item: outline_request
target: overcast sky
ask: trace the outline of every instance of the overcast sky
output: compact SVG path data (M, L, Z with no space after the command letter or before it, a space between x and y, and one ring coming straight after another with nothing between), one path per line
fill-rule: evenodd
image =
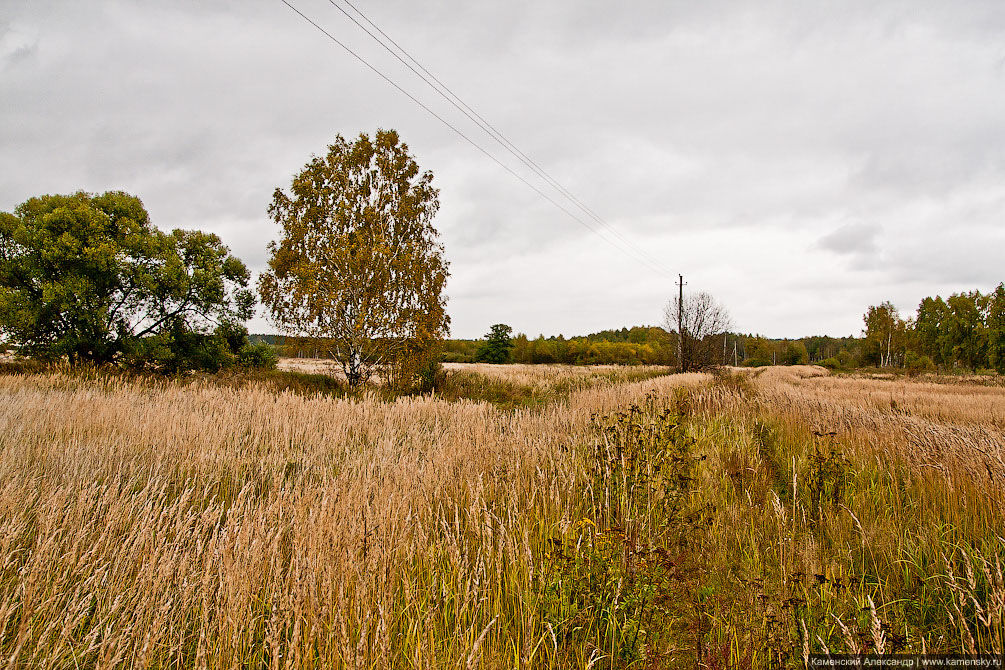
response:
M265 213L272 193L339 134L349 137L381 127L397 129L440 190L441 210L435 221L451 268L448 305L454 337L479 337L498 321L530 334L582 334L605 328L659 323L679 272L690 290L706 290L727 306L738 330L776 337L860 334L865 307L888 299L909 315L923 296L992 287L1005 279L1005 1L723 2L524 0L490 3L353 0L360 9L499 130L647 255L660 261L662 273L606 242L530 190L329 40L278 0L208 1L4 1L0 20L0 211L41 193L124 190L142 198L157 227L213 230L256 272L267 263L266 245L279 231ZM328 0L289 0L500 159L516 167L515 161L346 19ZM252 331L272 331L264 316L251 323Z

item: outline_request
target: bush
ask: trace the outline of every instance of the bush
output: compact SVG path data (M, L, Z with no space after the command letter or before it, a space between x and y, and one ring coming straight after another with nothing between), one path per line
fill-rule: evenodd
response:
M131 342L123 358L124 365L132 369L142 369L171 374L175 374L198 370L214 372L232 366L236 358L228 345L226 338L216 333L209 334L199 333L188 329L184 324L178 323L166 331Z
M842 368L852 368L857 366L857 361L855 356L850 352L846 350L842 350L838 353L837 358Z
M388 372L388 387L396 393L427 393L433 390L441 380L442 372L441 360L444 356L442 340L413 341L398 357Z
M444 351L442 358L443 362L450 363L470 363L474 362L474 356L454 351Z
M915 375L934 370L936 366L929 356L925 355L918 355L914 352L909 351L906 355L905 360L905 367L909 375Z
M237 360L238 364L242 367L252 369L272 370L276 368L278 363L278 357L273 347L266 343L252 344L246 343L238 349Z
M809 359L808 353L806 347L802 341L795 340L787 342L781 356L781 363L785 365L802 365L808 363Z
M126 367L139 370L148 370L170 374L178 374L193 371L220 372L237 364L245 368L274 369L278 361L276 354L268 344L251 345L248 341L248 331L244 326L235 322L224 321L210 333L199 332L190 328L185 322L179 320L158 334L132 341L123 358Z
M830 357L819 362L819 365L826 368L830 370L838 370L843 368L839 359L835 357Z

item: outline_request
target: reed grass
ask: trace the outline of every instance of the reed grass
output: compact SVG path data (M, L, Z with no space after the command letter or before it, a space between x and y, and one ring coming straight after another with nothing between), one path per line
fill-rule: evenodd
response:
M504 409L484 400L431 396L388 399L375 391L348 397L281 389L268 380L164 380L47 370L12 370L0 377L0 663L10 668L316 668L800 667L804 652L857 650L1002 651L1005 592L997 397L950 389L960 411L934 414L926 385L898 390L897 411L809 368L744 375L650 375L644 370L469 369L481 384L537 388L545 401Z

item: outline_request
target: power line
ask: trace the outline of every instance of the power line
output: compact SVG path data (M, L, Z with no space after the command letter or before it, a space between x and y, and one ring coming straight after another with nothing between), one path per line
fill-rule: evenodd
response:
M439 79L349 0L341 0L412 63L407 62L383 41L346 11L334 0L327 0L335 7L375 41L441 96L473 122L501 146L602 227L632 249L652 267L661 273L665 273L661 263L624 235L583 202L511 141Z
M540 196L613 247L644 262L652 264L643 257L640 257L630 246L620 245L603 234L604 230L595 228L541 190L477 143L460 130L402 87L356 52L298 9L287 0L279 0L285 5L365 66L440 122L472 146ZM664 271L657 266L653 266L658 272Z

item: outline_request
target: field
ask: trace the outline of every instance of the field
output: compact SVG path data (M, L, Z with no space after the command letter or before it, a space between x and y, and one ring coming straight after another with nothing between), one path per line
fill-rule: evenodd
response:
M449 371L443 389L430 396L389 399L376 389L359 396L311 392L308 385L278 387L272 380L166 380L53 370L7 371L0 378L0 655L7 667L304 668L583 668L801 667L808 653L849 651L1002 651L1005 646L1005 487L1005 387L957 382L834 376L812 366L671 376L658 368L580 368L541 366L467 366Z

